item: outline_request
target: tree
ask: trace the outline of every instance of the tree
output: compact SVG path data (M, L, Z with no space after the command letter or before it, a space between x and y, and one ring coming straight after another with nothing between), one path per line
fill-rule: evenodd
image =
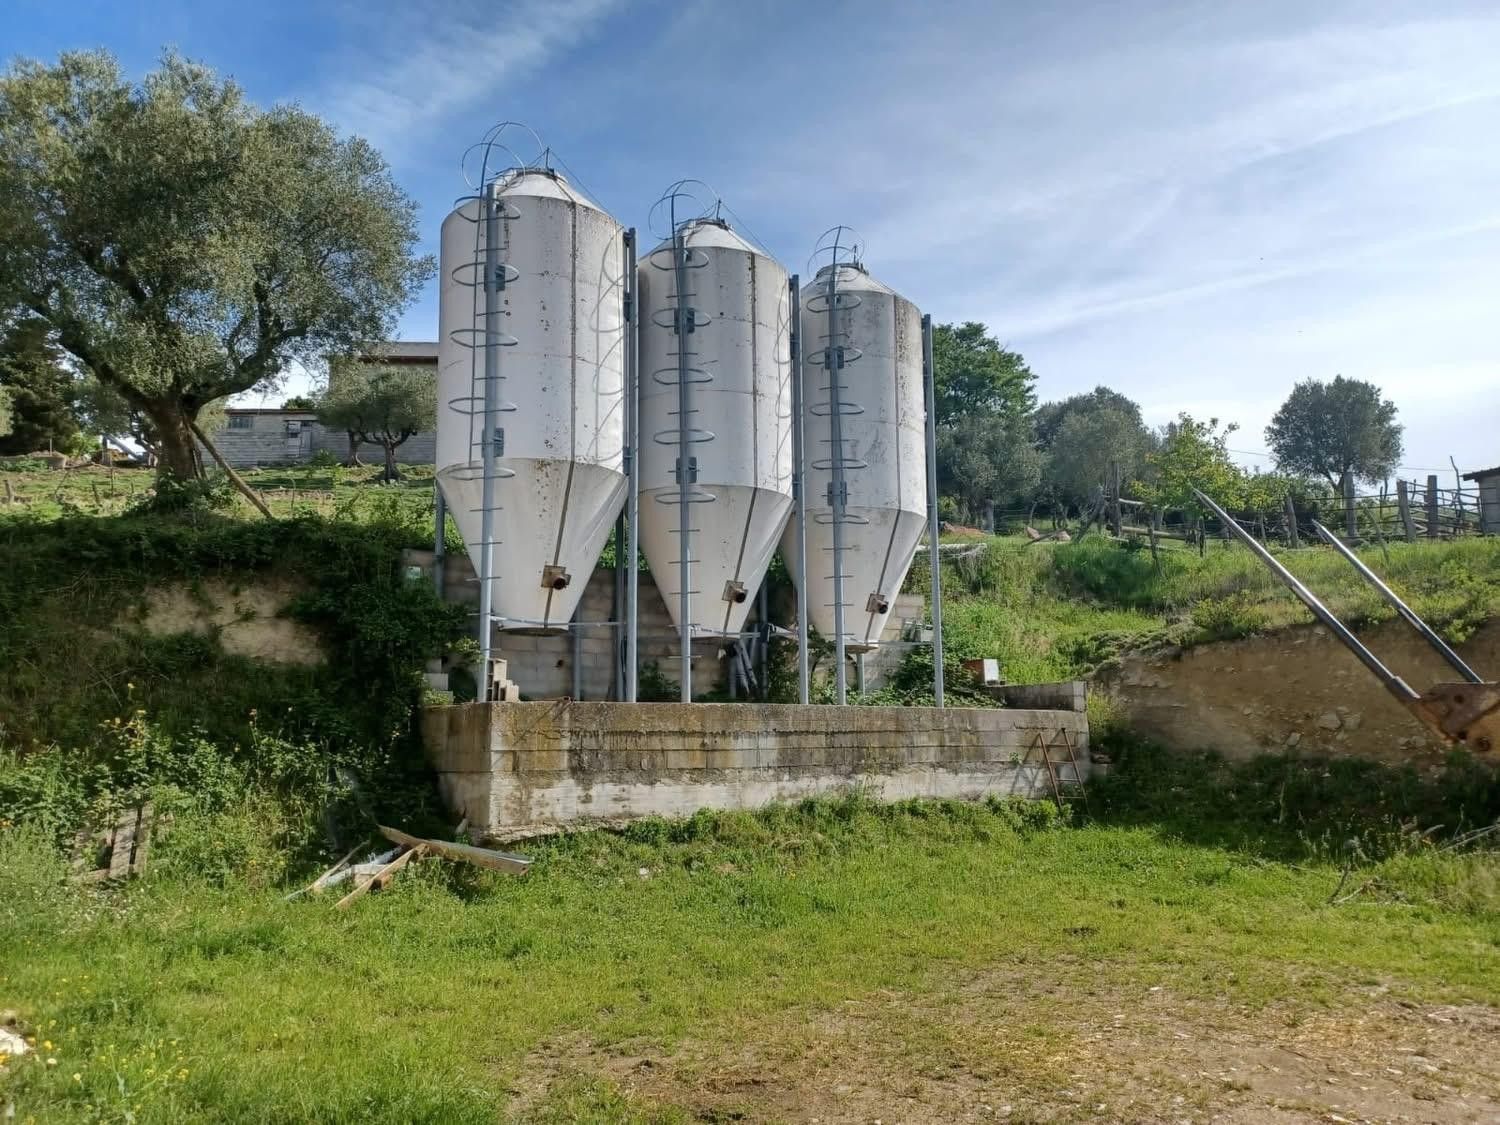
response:
M44 321L34 317L24 317L13 321L0 339L0 388L4 388L11 403L12 418L9 434L0 440L0 454L19 454L50 449L66 451L74 447L80 436L76 412L78 392L76 377L63 365L60 353L50 339L50 330Z
M1064 423L1073 415L1101 410L1113 410L1127 417L1142 434L1148 433L1143 421L1140 406L1125 395L1100 384L1092 391L1071 396L1061 401L1042 404L1035 413L1035 428L1037 443L1044 450L1051 448Z
M975 522L981 510L991 503L1007 504L1028 499L1041 478L1041 456L1032 442L1030 428L1025 420L993 416L972 415L942 427L937 434L938 485L942 493L958 500L969 520Z
M1396 420L1396 407L1391 401L1382 399L1380 389L1371 383L1337 376L1329 384L1310 379L1297 384L1264 433L1280 469L1295 474L1323 477L1336 489L1345 471L1365 481L1380 481L1390 476L1403 454L1402 427Z
M348 351L387 334L396 315L432 273L432 259L416 257L416 206L393 180L384 159L362 139L341 139L327 123L291 105L261 110L246 102L240 87L170 52L140 86L127 81L110 53L66 52L54 66L23 59L0 82L0 318L23 310L47 322L64 350L152 426L162 474L184 480L201 474L194 443L196 419L207 403L235 393L273 386L286 366L331 351Z
M935 420L939 427L969 416L994 415L1015 419L1029 414L1035 406L1033 387L1035 377L1020 354L1006 349L979 322L967 322L961 325L936 325L933 330Z
M1094 407L1069 412L1054 436L1047 456L1046 479L1056 498L1065 504L1082 505L1092 499L1100 487L1108 483L1111 462L1119 462L1122 483L1137 479L1149 446L1147 433L1137 418L1112 407Z
M291 411L310 411L316 409L316 401L311 395L296 395L288 398L282 404L281 409Z
M12 423L12 405L11 392L6 388L0 385L0 438L6 437L11 433Z
M434 428L436 424L436 380L430 373L395 367L371 367L364 369L346 369L318 399L318 420L328 427L345 429L361 441L381 445L385 459L384 479L391 482L400 478L395 459L397 448L416 433Z
M1183 413L1163 428L1159 447L1145 458L1152 470L1151 481L1137 485L1145 501L1160 509L1181 509L1201 515L1204 510L1193 494L1198 489L1227 509L1243 509L1247 495L1247 476L1232 459L1227 448L1228 436L1237 430L1236 424L1221 425L1216 417L1203 422Z

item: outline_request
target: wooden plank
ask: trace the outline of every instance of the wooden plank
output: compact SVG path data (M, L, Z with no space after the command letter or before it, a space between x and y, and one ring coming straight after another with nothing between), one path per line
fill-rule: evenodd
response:
M290 901L305 894L319 894L329 885L335 881L335 876L346 869L353 858L365 845L361 844L352 849L307 886L298 889L285 896L283 901Z
M149 856L154 818L153 805L148 801L141 806L139 820L134 842L134 853L131 861L130 870L132 874L138 876L144 874Z
M424 853L427 849L419 844L404 851L378 872L361 881L357 881L356 887L335 905L337 909L345 909L352 903L373 889L383 889L400 869L407 863Z
M132 809L126 811L117 822L113 836L113 843L108 877L112 879L125 879L130 871L130 863L140 810Z
M380 832L393 842L411 846L424 845L432 852L443 857L513 874L526 874L531 861L522 856L444 841L429 840L413 836L385 826L378 826Z

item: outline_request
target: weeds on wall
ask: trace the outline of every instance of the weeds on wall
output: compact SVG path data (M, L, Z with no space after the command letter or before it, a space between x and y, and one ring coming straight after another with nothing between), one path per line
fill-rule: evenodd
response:
M120 517L11 522L0 552L0 723L0 806L12 820L33 822L59 834L125 798L150 794L185 813L219 816L263 793L279 796L287 838L310 831L314 808L332 812L350 796L335 785L334 767L345 764L362 777L369 801L418 816L433 804L412 727L425 660L442 652L464 626L462 610L439 601L426 583L408 581L398 568L399 549L411 540L411 527L400 518L329 519L313 516L250 522L226 518L201 504L185 504L174 515L140 512ZM270 578L290 583L298 591L284 613L315 631L327 660L319 665L270 665L225 653L215 632L154 635L141 626L146 591L167 583L252 582Z

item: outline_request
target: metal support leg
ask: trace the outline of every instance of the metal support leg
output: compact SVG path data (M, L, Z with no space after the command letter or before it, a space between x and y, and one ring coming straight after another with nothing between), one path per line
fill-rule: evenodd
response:
M441 601L445 592L446 543L446 524L447 514L446 501L440 484L434 480L434 552L433 587L436 595Z
M935 705L940 708L944 707L944 663L942 609L941 564L939 545L939 526L935 444L935 377L931 315L924 315L922 319L922 333L925 423L929 556L931 580L931 610L933 637L933 685Z
M791 400L794 518L796 546L793 577L796 596L798 663L798 697L801 704L809 703L808 602L806 571L806 519L803 404L803 352L800 319L800 280L796 274L788 281L791 295L790 316Z
M636 702L638 687L638 588L639 524L639 461L640 457L639 418L637 259L636 230L632 228L624 234L625 299L625 324L626 426L625 445L627 480L626 522L627 528L626 542L622 546L626 578L624 618L625 646L624 662L625 674L623 698L628 702Z

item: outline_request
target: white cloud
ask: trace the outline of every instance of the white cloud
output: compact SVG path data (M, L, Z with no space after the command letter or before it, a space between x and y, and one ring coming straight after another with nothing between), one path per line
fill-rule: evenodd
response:
M621 0L517 0L511 4L446 2L398 8L384 6L372 13L375 41L343 55L332 64L333 76L310 100L349 131L365 137L380 148L394 152L481 99L507 90L515 100L514 85L586 40ZM455 159L466 143L469 138L454 138ZM495 117L504 117L497 102Z

